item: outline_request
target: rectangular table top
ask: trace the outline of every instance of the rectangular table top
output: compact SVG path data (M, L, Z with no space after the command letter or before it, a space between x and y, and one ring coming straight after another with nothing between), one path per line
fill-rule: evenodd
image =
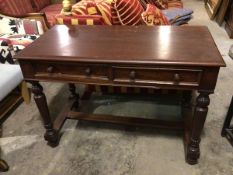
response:
M183 27L167 26L156 26L152 27L144 26L73 26L57 25L47 32L42 36L14 57L17 59L32 60L63 61L88 62L103 63L126 63L158 65L174 65L197 66L216 66L214 67L226 66L207 27L201 26L187 26Z

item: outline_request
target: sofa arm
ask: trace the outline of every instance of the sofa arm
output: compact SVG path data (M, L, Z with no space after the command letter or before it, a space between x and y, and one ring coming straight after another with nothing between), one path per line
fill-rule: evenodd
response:
M23 17L23 18L28 19L33 19L37 21L40 21L43 27L43 30L46 31L49 29L49 24L46 16L45 13L28 13L28 14Z
M70 25L106 25L106 24L102 16L98 15L77 15L73 16L75 15L68 16L61 14L57 15L56 16L56 24L60 24L61 26L61 24Z

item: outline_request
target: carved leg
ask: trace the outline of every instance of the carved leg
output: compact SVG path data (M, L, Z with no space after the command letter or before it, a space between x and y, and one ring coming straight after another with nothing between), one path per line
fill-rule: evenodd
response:
M69 83L69 88L70 94L69 99L75 99L75 101L72 107L73 108L78 109L79 105L79 95L80 94L76 93L76 89L75 84L71 83Z
M200 156L200 150L199 146L200 140L200 136L204 125L208 110L208 106L210 102L209 95L211 93L205 92L200 92L200 93L196 100L196 104L191 128L191 133L189 143L187 149L187 162L192 165L197 163L197 161Z
M227 129L231 128L230 127L231 121L233 118L233 95L231 101L227 114L227 115L224 122L221 134L224 138L225 137L227 133L226 130Z
M32 91L34 95L34 99L37 105L39 111L43 120L45 129L46 129L46 132L44 136L45 140L49 141L48 142L51 146L55 146L57 145L59 140L58 133L54 130L52 121L51 120L47 103L45 94L43 92L43 87L38 83L40 82L31 82L32 86Z

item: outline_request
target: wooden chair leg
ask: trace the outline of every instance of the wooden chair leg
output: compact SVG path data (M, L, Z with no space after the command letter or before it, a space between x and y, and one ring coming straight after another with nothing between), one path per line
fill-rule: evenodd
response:
M25 103L28 104L30 103L31 99L31 93L27 86L27 83L24 81L23 80L20 86L21 92L21 94Z
M8 165L4 160L0 159L0 172L5 172L9 170L9 166Z
M226 129L229 129L230 127L231 121L233 118L233 95L231 101L227 114L227 115L224 122L221 134L223 137L226 136Z

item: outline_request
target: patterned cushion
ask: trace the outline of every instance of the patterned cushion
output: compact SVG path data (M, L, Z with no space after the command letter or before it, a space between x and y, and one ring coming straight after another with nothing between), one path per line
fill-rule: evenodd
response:
M67 16L61 15L57 15L56 18L56 23L58 24L75 25L106 25L106 24L103 18L101 17L103 16L97 15L77 15Z
M99 15L100 13L95 2L90 0L91 1L81 1L72 6L72 11L71 9L72 15Z
M12 16L16 16L14 17L26 15L28 13L34 12L34 9L33 9L30 1L32 0L0 0L0 10L1 14Z
M148 3L147 0L139 0L139 1L141 4L144 10L146 10L146 7Z
M114 9L116 10L117 16L122 26L123 25L137 25L142 24L141 17L141 15L143 12L144 11L143 8L138 0L113 0L112 4Z
M163 15L162 11L155 6L150 4L147 4L147 8L145 12L142 13L142 18L145 23L150 26L151 25L168 25L170 24L167 18Z
M15 53L16 52L17 52L23 49L30 44L35 40L38 38L39 38L40 35L17 35L19 34L13 35L15 34L11 35L7 34L5 35L4 35L0 37L0 41L7 41L8 46L12 46Z
M6 38L0 38L0 63L6 64L4 63L14 64L14 62L12 58L13 52L12 54L13 49L10 48L12 48L10 44L10 40Z
M27 19L12 18L0 15L0 24L1 28L0 29L0 33L9 34L33 34L40 35L44 33L44 30L41 21L38 21Z
M168 0L143 0L147 3L145 4L150 4L154 5L160 9L167 9L168 7Z
M51 1L49 0L31 0L33 8L35 8L36 11L39 11L45 7L51 4Z
M106 24L111 25L112 25L112 18L111 9L112 11L111 2L113 1L104 0L103 1L97 2L97 6L101 14L101 15L105 21Z
M81 1L72 6L72 15L101 15L105 21L106 24L111 25L112 25L111 12L111 3L109 3L106 1L105 0L99 1L85 0L86 1Z
M115 9L113 5L111 5L111 9L112 23L114 25L121 25L121 23L118 17L117 11Z

